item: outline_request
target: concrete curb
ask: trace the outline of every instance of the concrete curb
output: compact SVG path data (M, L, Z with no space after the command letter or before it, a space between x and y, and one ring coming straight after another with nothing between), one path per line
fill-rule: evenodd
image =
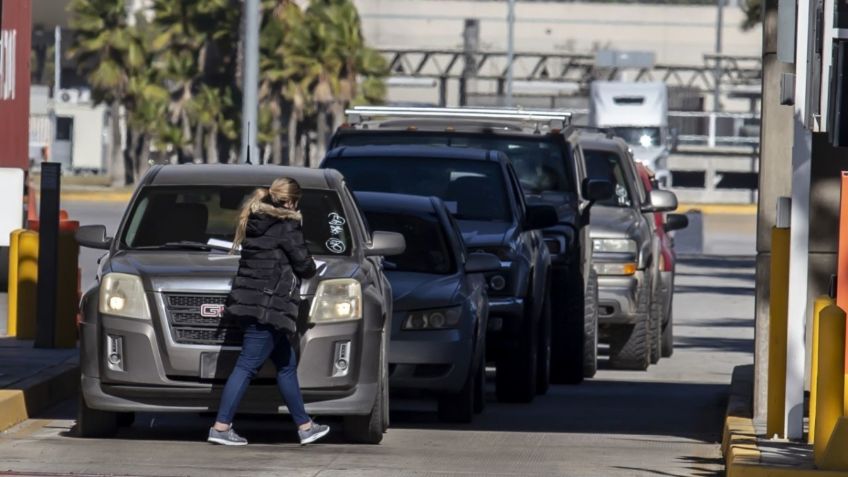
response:
M725 459L726 477L848 477L848 472L819 470L812 467L812 463L799 460L785 459L785 463L780 465L764 461L764 453L753 422L753 380L754 372L753 365L742 365L734 369L723 432L722 451Z
M0 432L4 431L13 426L48 409L56 404L77 394L80 380L79 373L79 366L76 360L69 360L38 375L15 383L15 388L0 390Z

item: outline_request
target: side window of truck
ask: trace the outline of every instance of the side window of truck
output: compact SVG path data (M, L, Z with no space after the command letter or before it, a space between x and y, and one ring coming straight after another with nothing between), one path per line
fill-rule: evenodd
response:
M520 219L523 219L526 208L523 192L523 190L518 179L517 175L511 163L507 163L506 167L508 180L510 183L510 188L515 199L519 211Z

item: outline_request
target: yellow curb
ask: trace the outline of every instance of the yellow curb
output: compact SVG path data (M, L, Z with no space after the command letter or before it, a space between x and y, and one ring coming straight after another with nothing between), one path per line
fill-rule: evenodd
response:
M108 191L63 191L61 194L61 201L79 201L102 202L128 202L132 196L132 191L126 191L116 192Z
M690 211L699 211L706 215L757 215L757 204L679 204L676 213L684 213Z
M3 431L21 422L25 421L28 417L24 393L20 390L0 390L0 431Z

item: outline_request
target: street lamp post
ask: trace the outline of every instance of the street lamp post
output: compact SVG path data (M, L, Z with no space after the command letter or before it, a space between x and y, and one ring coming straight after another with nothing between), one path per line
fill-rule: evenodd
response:
M720 99L720 90L722 70L722 62L721 58L722 50L723 11L723 9L725 0L717 0L717 23L716 27L715 66L714 74L715 78L714 93L714 100L713 111L717 112L721 110Z
M508 26L507 45L507 62L506 95L505 103L507 107L513 107L513 73L514 51L514 34L515 12L515 0L508 0L508 5L507 22Z
M241 130L241 157L240 162L245 163L248 159L259 162L256 152L256 139L258 108L258 69L259 47L259 0L244 0L245 11L244 50L242 127Z

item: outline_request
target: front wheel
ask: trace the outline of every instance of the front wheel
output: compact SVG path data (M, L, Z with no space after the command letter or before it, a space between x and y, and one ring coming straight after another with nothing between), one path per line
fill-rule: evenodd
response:
M373 407L368 415L345 416L344 421L344 432L346 439L354 443L371 444L379 444L382 440L385 430L384 409L389 404L385 402L385 395L384 391L386 384L381 381L380 388L377 393Z
M599 339L598 306L598 287L597 274L591 270L585 300L584 346L583 369L583 378L593 378L597 372L598 366L598 343Z
M520 335L513 338L518 342L511 346L505 346L499 351L496 361L496 394L499 401L514 403L529 403L535 398L537 387L537 373L538 341L539 335L532 319L532 307L526 306Z
M77 424L77 429L79 436L86 438L103 437L112 437L117 433L119 426L119 417L118 413L98 410L88 407L85 401L84 395L80 392L79 397Z
M464 385L458 393L443 396L438 399L438 415L440 420L444 422L455 423L471 423L475 412L475 397L476 384L478 377L476 369L470 369Z
M546 394L550 387L551 359L551 319L550 300L546 298L542 311L539 324L539 329L537 365L536 392L539 396Z

